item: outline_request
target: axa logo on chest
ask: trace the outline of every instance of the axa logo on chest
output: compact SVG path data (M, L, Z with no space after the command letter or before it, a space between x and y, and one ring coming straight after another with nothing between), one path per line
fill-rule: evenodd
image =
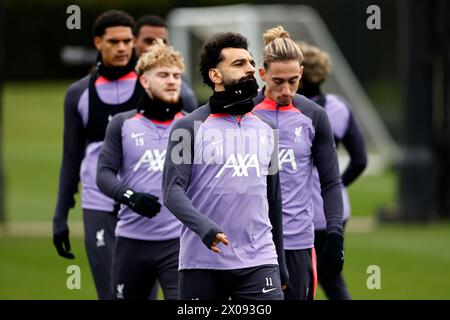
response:
M228 169L233 170L232 177L249 177L249 169L253 168L257 177L261 177L261 170L259 160L256 154L248 154L244 155L240 154L232 154L229 155L225 164L221 167L220 171L216 174L215 178L221 177L224 172Z
M297 170L298 168L295 156L295 151L291 148L287 149L280 149L279 152L279 170L282 171L283 169L283 164L285 167L285 164L290 164L290 165L293 170Z
M276 154L276 147L278 144L279 130L266 126L258 122L247 125L226 123L226 126L235 126L235 128L221 128L218 126L204 127L202 122L194 122L194 131L183 128L177 128L171 132L169 144L173 144L169 156L174 165L184 164L203 165L220 165L219 170L215 177L223 176L229 169L232 172L231 177L246 177L254 173L259 177L266 174L271 175L276 174L279 170L278 161L272 161Z
M139 160L133 168L134 173L142 168L147 169L147 171L162 172L164 167L164 163L166 154L166 150L150 149L146 149Z

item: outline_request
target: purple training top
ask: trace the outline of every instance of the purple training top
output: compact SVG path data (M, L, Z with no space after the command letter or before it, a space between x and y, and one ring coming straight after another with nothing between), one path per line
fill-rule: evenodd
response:
M284 245L286 250L296 250L312 248L314 244L314 230L312 221L314 215L313 200L312 195L313 171L315 164L321 175L321 182L324 187L327 207L328 227L329 232L342 232L342 202L339 171L334 141L328 119L323 109L303 96L297 95L289 106L278 106L275 102L264 97L262 90L255 99L258 103L253 111L276 124L280 131L279 154L280 176L283 205L283 223Z
M103 192L112 198L118 201L127 189L131 189L137 192L149 193L158 197L162 203L162 175L169 133L174 121L160 122L149 119L140 113L131 111L118 114L109 123L98 164L97 183ZM131 210L128 206L122 205L119 214L119 221L116 228L116 235L133 239L156 241L160 241L179 238L181 229L181 222L163 206L158 214L151 219L140 215ZM179 113L176 118L183 117Z
M205 105L174 124L169 142L163 176L163 186L164 202L172 213L178 217L183 223L180 241L180 254L179 269L216 269L221 270L246 268L264 265L274 265L279 264L282 281L286 281L287 273L284 260L281 223L281 204L278 174L271 171L271 163L277 169L277 140L272 125L251 113L244 114L239 121L235 116L223 114L211 114L210 105ZM210 244L218 232L224 232L229 238L230 246L219 245L222 252L218 254L210 250Z

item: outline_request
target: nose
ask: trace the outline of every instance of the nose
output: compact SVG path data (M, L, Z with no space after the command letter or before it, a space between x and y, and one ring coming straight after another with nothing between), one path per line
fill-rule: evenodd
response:
M254 66L249 62L247 64L247 68L246 73L249 74L254 74L256 70Z
M281 93L284 96L291 96L292 91L291 90L291 89L288 84L284 84L282 88Z
M168 84L171 85L175 85L177 80L175 77L176 76L170 75L168 78Z
M118 46L118 50L120 51L124 51L126 49L126 45L125 42L121 41L119 41Z

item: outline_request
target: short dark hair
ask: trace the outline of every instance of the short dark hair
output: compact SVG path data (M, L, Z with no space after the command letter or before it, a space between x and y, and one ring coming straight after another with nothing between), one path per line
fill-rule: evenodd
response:
M145 15L138 19L134 30L134 35L137 36L140 30L143 26L150 26L167 28L167 25L165 21L162 17L155 15Z
M222 49L227 48L239 48L248 50L248 41L243 35L236 33L228 32L226 33L219 33L215 34L212 38L205 43L200 54L199 70L203 78L203 82L210 87L214 89L214 84L209 77L209 70L215 67L222 61L223 57L221 53Z
M119 10L108 10L97 17L94 23L93 28L93 37L99 36L100 37L104 35L105 31L108 27L122 26L129 27L134 31L135 26L135 22L133 18L127 13L123 11Z

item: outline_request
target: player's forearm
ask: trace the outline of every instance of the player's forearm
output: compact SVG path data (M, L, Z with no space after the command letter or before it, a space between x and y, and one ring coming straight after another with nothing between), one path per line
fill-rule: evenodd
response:
M185 225L200 237L205 245L209 248L217 233L222 232L218 226L213 221L202 214L193 206L190 200L187 196L184 188L175 182L163 188L164 205Z
M350 161L348 166L344 172L342 176L342 182L344 186L350 185L353 181L357 179L367 166L367 154L365 146L364 139L362 133L357 124L353 116L350 114L349 125L347 131L343 138L342 142L348 153L350 157Z
M342 234L343 232L343 213L342 186L339 173L338 160L335 150L330 150L327 161L321 158L317 162L317 166L321 187L321 194L323 201L323 207L327 224L327 232L336 232Z
M72 151L69 157L69 152L64 152L60 171L58 191L58 195L53 220L55 229L63 229L67 228L67 218L69 210L74 207L75 203L74 195L76 194L80 178L79 175L83 154L83 150L77 154L76 151ZM67 150L65 145L65 151ZM72 146L73 149L76 146Z
M122 126L126 118L123 114L118 114L112 118L107 127L104 142L103 141L101 152L98 159L97 166L96 184L103 193L112 198L118 202L121 202L123 195L127 189L127 186L122 183L118 178L118 175L123 163L122 152L123 154L122 145Z
M316 164L319 176L321 188L321 194L323 201L323 208L327 224L327 232L337 232L341 234L343 233L343 205L341 185L337 156L335 150L331 150L325 154L328 154L327 159L320 157L317 158Z
M104 158L104 156L100 155L97 168L97 172L96 181L97 185L102 192L106 195L110 197L119 202L127 187L123 185L117 177L118 170L114 168L109 164L107 162Z
M361 160L360 159L356 160L350 160L349 164L346 169L342 175L342 184L347 187L348 186L356 180L362 173L366 167L367 163L365 160Z
M323 203L325 216L327 224L327 233L334 232L343 235L343 206L341 184L339 182L329 188L324 192L322 192Z

